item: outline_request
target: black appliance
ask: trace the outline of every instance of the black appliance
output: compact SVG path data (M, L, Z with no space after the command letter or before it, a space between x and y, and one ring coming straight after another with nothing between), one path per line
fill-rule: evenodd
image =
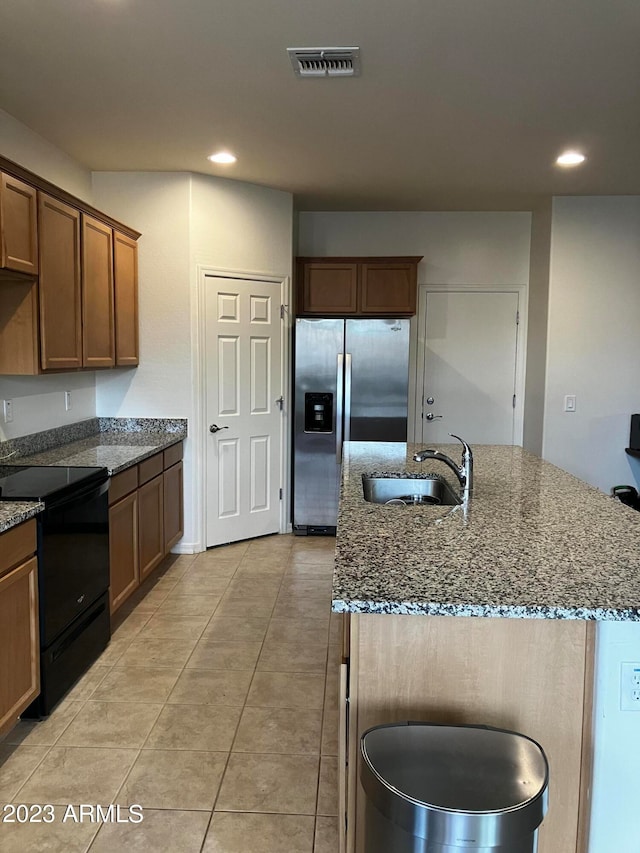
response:
M108 644L110 639L108 490L110 480L107 468L50 466L17 466L0 466L0 500L37 500L44 503L46 509L37 515L37 536L41 693L21 716L36 718L47 716L55 705Z
M636 451L640 451L640 414L632 414L631 417L629 448Z

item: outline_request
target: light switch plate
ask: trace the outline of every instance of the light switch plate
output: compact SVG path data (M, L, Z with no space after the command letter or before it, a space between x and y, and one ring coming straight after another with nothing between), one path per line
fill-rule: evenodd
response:
M566 395L564 398L564 412L576 412L576 395Z

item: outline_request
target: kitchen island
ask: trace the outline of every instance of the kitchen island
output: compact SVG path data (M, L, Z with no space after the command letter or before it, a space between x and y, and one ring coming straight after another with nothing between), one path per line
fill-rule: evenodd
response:
M551 765L550 810L540 830L539 853L586 853L588 835L595 627L600 620L640 621L640 515L559 469L516 447L475 447L475 489L469 504L456 507L382 506L363 501L362 473L407 471L442 474L456 489L458 485L447 467L432 460L419 464L411 461L416 445L351 443L345 452L333 590L333 610L350 613L341 674L341 742L344 773L339 774L342 807L349 818L343 843L348 851L362 851L363 795L356 776L359 735L370 726L402 719L488 724L529 734L543 745ZM458 445L448 445L441 449L457 460Z

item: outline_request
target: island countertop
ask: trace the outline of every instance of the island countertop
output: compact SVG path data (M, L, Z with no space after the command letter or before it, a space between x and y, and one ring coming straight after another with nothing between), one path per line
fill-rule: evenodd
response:
M363 501L362 474L376 472L433 472L444 476L455 489L459 487L448 467L438 462L413 463L411 455L423 445L353 442L345 445L333 588L333 610L343 612L640 621L640 514L566 472L519 447L474 445L474 492L467 507L382 506ZM439 445L441 450L458 462L461 454L459 445Z

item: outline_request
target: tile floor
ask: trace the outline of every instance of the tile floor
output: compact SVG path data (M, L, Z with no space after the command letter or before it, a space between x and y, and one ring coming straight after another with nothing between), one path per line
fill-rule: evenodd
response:
M44 723L20 722L0 744L0 803L52 804L55 821L48 823L5 823L0 812L0 849L5 853L85 853L147 853L335 853L337 849L337 689L341 631L340 616L329 612L334 539L273 536L218 548L197 556L170 556L116 616L111 644ZM79 819L79 805L121 805L122 809L137 803L145 809L142 823L93 822Z

